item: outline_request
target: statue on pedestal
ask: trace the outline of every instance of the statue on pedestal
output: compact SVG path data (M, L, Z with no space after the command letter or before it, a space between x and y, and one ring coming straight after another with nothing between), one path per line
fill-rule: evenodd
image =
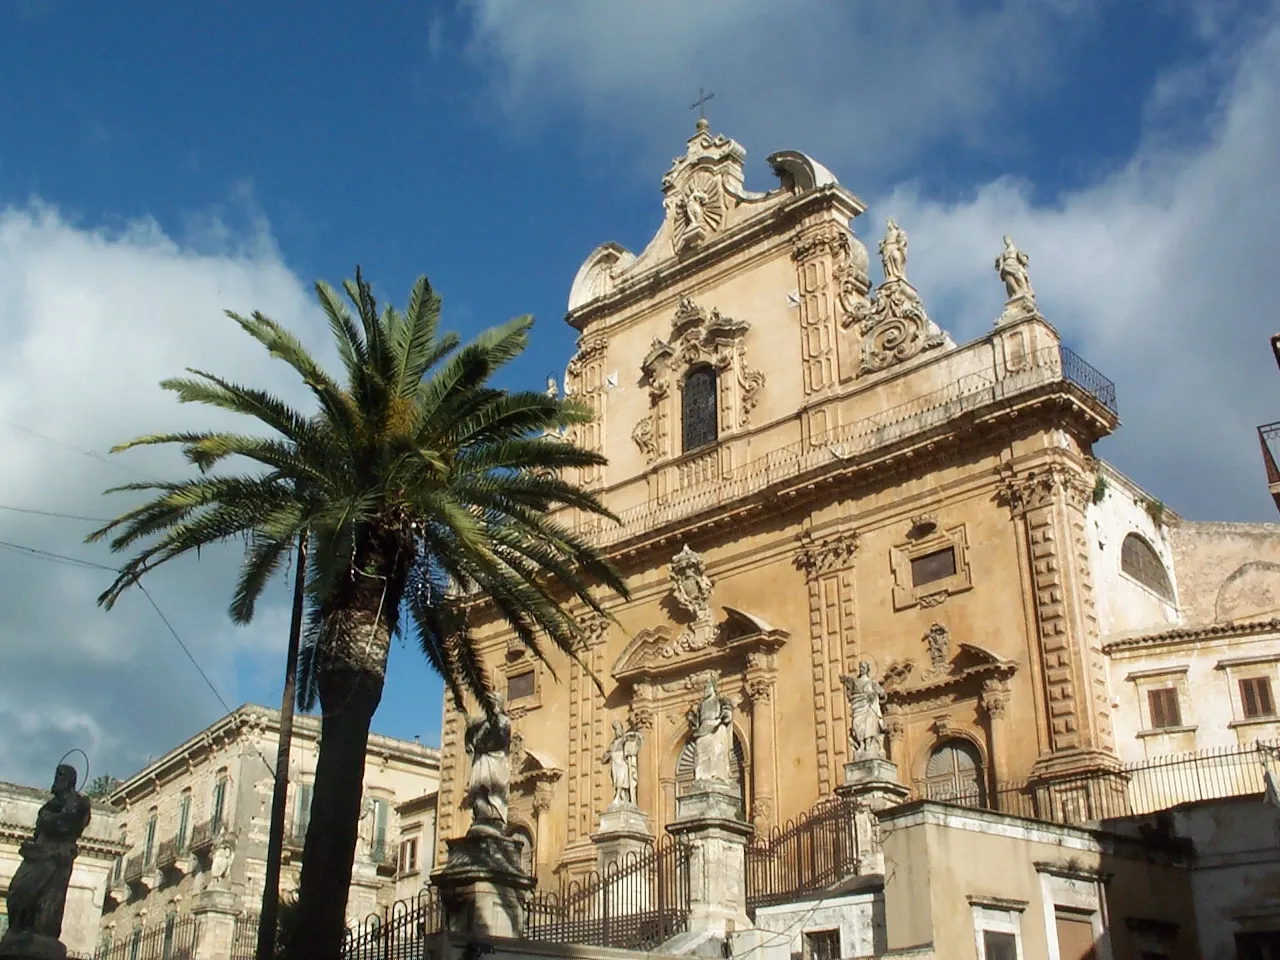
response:
M601 762L608 764L615 792L611 807L622 805L636 806L637 801L638 767L638 755L642 742L642 733L633 729L625 729L621 722L614 720L613 725L614 737Z
M687 717L695 747L695 781L711 781L723 783L732 783L730 760L732 745L733 706L729 699L719 695L714 677L708 677L704 690L704 698L687 712Z
M995 261L995 269L1006 287L1007 301L1006 313L1021 311L1026 312L1034 312L1036 305L1035 294L1030 282L1027 267L1029 260L1028 255L1016 247L1009 235L1003 235L1004 248Z
M852 759L859 760L872 758L885 759L885 738L886 730L882 708L886 695L882 685L872 678L870 664L862 661L856 678L844 674L840 678L845 687L851 710L850 744Z
M491 692L490 697L490 711L468 720L464 738L464 748L472 760L468 787L462 803L463 808L472 810L473 828L479 826L504 830L507 822L510 765L511 725L505 707L505 698L499 692Z
M890 219L886 221L886 233L879 245L879 251L882 261L885 285L895 281L905 281L905 272L908 244L907 234L894 220Z
M91 802L76 790L77 771L71 765L61 764L57 767L52 787L53 796L38 810L34 835L18 847L22 860L10 882L6 898L9 927L0 944L0 956L66 956L60 941L67 892L78 851L77 842L90 822Z

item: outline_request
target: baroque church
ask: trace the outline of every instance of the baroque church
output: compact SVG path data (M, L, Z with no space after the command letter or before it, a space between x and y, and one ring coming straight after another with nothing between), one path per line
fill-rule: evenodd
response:
M984 799L1010 784L1033 784L1070 804L1084 774L1119 769L1139 740L1114 726L1129 705L1108 675L1107 637L1181 624L1172 590L1172 548L1158 530L1129 534L1106 498L1123 500L1135 530L1177 520L1091 454L1095 443L1120 424L1113 384L1068 349L1037 305L1024 253L1007 237L989 251L1008 302L985 336L960 345L935 323L910 278L907 231L890 220L878 245L877 283L856 225L865 205L816 160L789 150L767 157L778 186L763 193L745 188L743 148L702 121L662 181L663 223L642 253L604 242L584 261L571 286L566 322L581 333L562 388L596 413L571 439L609 459L575 478L600 494L619 524L565 510L560 521L602 546L628 579L632 599L611 605L612 622L586 615L582 665L553 655L550 668L529 655L482 599L470 614L494 686L505 693L513 729L510 824L541 884L595 869L602 815L615 797L609 756L618 728L635 732L636 839L665 836L695 763L689 715L710 679L732 706L731 770L740 787L741 815L760 835L810 810L840 786L852 756L850 690L863 672L880 684L882 749L912 797ZM465 717L445 704L436 865L444 864L445 840L467 831Z

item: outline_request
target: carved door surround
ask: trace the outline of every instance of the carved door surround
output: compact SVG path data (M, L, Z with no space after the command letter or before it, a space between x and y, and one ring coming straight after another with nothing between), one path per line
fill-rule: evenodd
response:
M1016 662L998 656L975 644L960 641L952 656L949 630L935 622L922 637L928 665L918 671L914 657L890 662L881 681L886 691L886 723L890 757L898 766L904 782L923 783L928 760L934 748L944 741L957 738L970 741L981 753L993 777L992 790L1008 782L1009 733L1005 725L1011 679L1017 671ZM985 731L962 719L958 704L978 704L987 721Z
M645 730L641 806L654 813L655 827L660 829L674 812L674 794L663 796L674 788L675 761L688 738L686 712L699 697L708 674L715 677L722 693L735 703L735 733L748 748L747 813L772 821L777 790L775 761L776 739L772 708L772 692L777 682L777 651L790 636L750 613L723 606L724 618L717 622L709 643L691 642L696 634L661 625L639 631L615 660L611 673L630 702L630 719L637 728Z
M686 375L695 368L707 365L716 371L718 438L732 435L749 426L751 413L765 384L765 375L747 365L745 340L751 325L746 321L725 317L715 309L707 310L687 296L682 297L673 316L671 330L667 339L655 338L641 365L642 381L649 393L650 411L632 429L632 438L650 464L681 454L681 392Z

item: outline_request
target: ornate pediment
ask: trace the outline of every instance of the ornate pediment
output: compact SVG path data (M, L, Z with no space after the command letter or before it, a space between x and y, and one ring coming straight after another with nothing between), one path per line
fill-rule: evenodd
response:
M678 634L666 625L640 630L627 645L614 663L610 674L620 682L655 682L688 675L691 671L704 670L722 660L747 655L757 650L774 651L789 638L788 632L774 628L762 618L737 609L724 607L725 618L714 626L711 642L701 647L688 643L688 631Z
M957 644L954 656L950 656L950 635L942 625L934 624L924 637L932 663L923 670L917 670L915 662L909 658L891 662L882 681L889 703L906 704L948 693L958 694L961 687L971 687L975 696L981 693L990 682L1000 684L1016 673L1017 665L1014 661L1000 657L978 645L964 642Z

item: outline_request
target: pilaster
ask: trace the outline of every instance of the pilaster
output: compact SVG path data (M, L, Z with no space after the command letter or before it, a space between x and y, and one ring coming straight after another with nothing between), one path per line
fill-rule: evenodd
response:
M758 833L766 834L776 823L777 770L776 763L776 730L774 716L774 696L777 678L776 653L749 653L747 657L746 690L750 699L752 750L752 819Z
M196 943L194 960L225 960L232 955L237 919L240 910L239 897L227 890L206 889L195 896L191 910L197 921Z

